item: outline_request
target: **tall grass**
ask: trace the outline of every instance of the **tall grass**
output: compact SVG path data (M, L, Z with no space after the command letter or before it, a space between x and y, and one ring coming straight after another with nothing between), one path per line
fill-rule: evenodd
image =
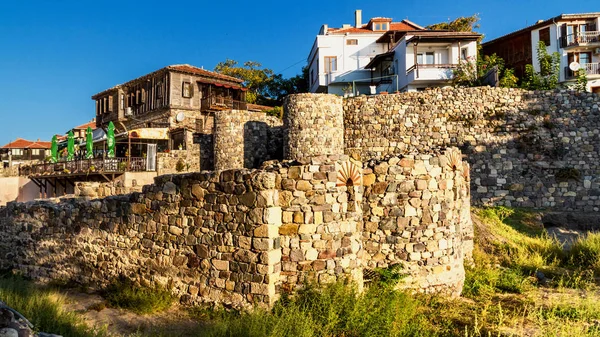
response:
M72 312L68 312L63 309L66 299L56 291L41 288L28 281L16 276L5 276L0 278L0 300L19 312L34 324L36 330L66 336L82 337L101 336L107 335L103 329L94 329L86 325L81 317Z
M452 335L452 323L448 320L437 321L430 319L432 300L426 300L421 296L395 291L389 287L373 286L360 295L353 287L338 283L321 288L309 287L292 298L285 298L278 302L272 310L256 309L251 312L237 313L221 312L208 326L200 335L205 336L245 336L249 337L270 336L428 336Z
M569 252L571 263L585 269L591 270L598 275L600 275L600 233L589 233L577 239L572 246Z
M159 312L168 309L175 300L174 296L167 290L159 286L151 288L147 287L142 287L135 285L131 280L121 277L112 281L103 291L102 295L110 306L126 309L139 314L149 314Z

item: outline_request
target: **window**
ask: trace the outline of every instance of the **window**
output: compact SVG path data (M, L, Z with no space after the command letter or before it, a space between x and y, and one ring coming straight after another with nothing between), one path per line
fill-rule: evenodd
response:
M104 97L103 100L103 113L106 113L108 110L108 102L107 97Z
M157 83L156 88L156 97L158 98L162 98L163 96L163 92L162 81L161 81Z
M40 149L32 149L31 152L33 156L39 156L40 152Z
M346 45L358 45L358 40L356 39L347 39L346 41Z
M310 74L310 81L312 85L315 81L314 74L314 70L311 69Z
M12 149L11 152L13 156L19 156L23 155L23 149Z
M113 110L113 97L112 95L108 97L108 105L107 110L110 112L114 111Z
M325 73L329 73L336 72L337 70L337 57L333 56L327 56L324 58L325 64Z
M120 94L120 109L124 109L125 105L124 95L122 94Z
M417 56L417 64L435 64L434 57L434 52L427 52L425 53L418 53Z
M190 82L183 82L182 87L182 96L185 98L191 98L193 95L193 90L192 86Z
M185 133L182 129L181 131L172 132L171 135L171 142L172 146L171 149L174 150L186 150Z
M466 61L468 58L468 48L466 47L462 48L461 49L461 60Z
M375 23L374 26L374 31L381 31L388 30L388 23Z
M550 46L550 28L548 27L539 30L539 40L544 42L546 46Z
M582 66L583 65L587 64L591 62L591 53L580 53L579 56L579 62Z

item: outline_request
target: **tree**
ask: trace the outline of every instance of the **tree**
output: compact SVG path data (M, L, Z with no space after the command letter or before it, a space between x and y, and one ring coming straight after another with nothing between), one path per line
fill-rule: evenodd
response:
M268 68L263 68L259 62L251 61L247 61L241 67L236 60L226 59L226 61L218 63L214 69L217 72L244 80L244 86L248 88L247 99L247 103L254 103L271 106L281 105L285 96L296 93L304 92L308 92L308 70L304 67L301 75L297 75L288 79L284 78L281 74L275 74L274 71Z
M239 66L237 61L229 59L225 61L217 64L214 69L216 72L238 78L244 80L243 85L248 88L247 99L247 103L256 103L262 95L264 98L267 85L274 73L271 69L266 68L262 68L262 66L259 62L251 61L244 62L243 66Z
M453 81L455 86L466 86L471 87L484 85L484 77L492 68L496 67L499 75L499 83L501 87L516 87L518 79L514 74L514 70L505 67L505 64L503 59L495 54L490 56L486 55L482 57L480 52L476 61L472 58L460 62L458 66L454 71Z
M548 54L546 46L543 41L539 41L537 48L537 55L540 71L536 72L533 67L533 65L526 65L525 73L525 77L522 84L523 88L531 90L552 90L557 88L559 80L560 68L560 55L557 51L552 54Z
M579 92L586 92L587 90L587 83L588 83L586 70L582 69L579 69L577 72L576 84L574 85L574 89Z
M459 32L474 32L475 29L479 29L481 27L478 23L480 19L479 14L474 14L473 16L456 18L455 20L448 22L443 22L430 25L425 27L428 29L435 30L445 30Z

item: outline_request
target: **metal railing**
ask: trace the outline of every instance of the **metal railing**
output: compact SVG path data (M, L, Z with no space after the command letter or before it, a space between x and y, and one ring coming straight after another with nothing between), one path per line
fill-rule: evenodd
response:
M23 166L20 167L19 174L22 176L70 175L112 173L135 172L142 172L147 170L147 159L139 157L132 157L128 158L88 159L54 163L47 163Z
M561 37L561 47L565 47L574 46L581 44L600 43L600 31L588 31L584 32L580 32L571 34Z
M585 71L588 76L591 75L600 75L600 63L584 63L586 64L581 64L581 69L585 70ZM565 77L568 79L573 78L577 76L577 72L572 71L568 66L564 68L565 70Z

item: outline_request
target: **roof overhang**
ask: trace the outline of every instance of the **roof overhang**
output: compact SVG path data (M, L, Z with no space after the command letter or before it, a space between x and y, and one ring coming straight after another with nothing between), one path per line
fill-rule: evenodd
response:
M476 33L460 34L453 34L447 31L443 33L449 33L451 34L418 34L413 36L406 40L406 43L422 42L435 43L446 43L460 41L475 41L479 39L482 35Z
M376 55L365 67L365 69L372 69L374 68L380 63L388 58L392 58L393 61L393 59L394 51L389 51L391 52L388 52Z

